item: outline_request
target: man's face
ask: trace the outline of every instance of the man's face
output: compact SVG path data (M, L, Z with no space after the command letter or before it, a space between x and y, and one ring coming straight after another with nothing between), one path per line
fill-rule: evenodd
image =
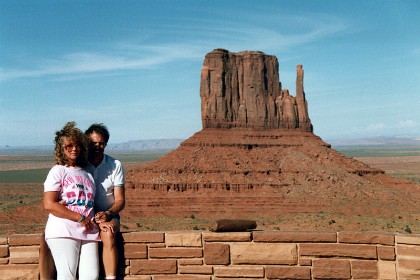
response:
M104 137L102 135L95 132L92 132L89 136L90 141L89 148L89 153L93 155L103 155L104 153L105 147L106 145Z

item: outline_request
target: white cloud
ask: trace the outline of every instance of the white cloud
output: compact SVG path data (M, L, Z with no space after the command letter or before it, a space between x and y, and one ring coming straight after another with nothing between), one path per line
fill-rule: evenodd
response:
M403 120L405 121L401 121L394 126L396 128L415 128L417 125L415 121L411 120Z
M277 51L316 41L349 30L349 25L340 18L323 15L305 17L301 16L283 16L280 22L277 17L269 18L268 22L262 21L265 17L259 19L260 24L249 23L249 25L236 23L232 20L222 24L216 20L203 20L198 22L196 26L189 24L170 26L159 26L154 28L162 28L158 38L153 38L153 32L146 38L134 38L124 41L117 42L109 49L89 50L64 54L62 56L44 59L38 58L28 62L28 65L38 65L38 68L16 69L3 67L0 71L0 81L4 81L23 78L35 78L47 76L61 76L70 75L74 78L79 74L103 73L122 70L144 69L158 66L181 59L202 59L203 55L214 48L223 47L233 51L243 50L244 46L249 50ZM164 43L157 43L153 40L161 41L162 36L167 38Z
M85 73L106 72L119 70L142 69L150 68L182 58L184 58L188 55L185 51L185 46L175 46L171 48L161 46L157 48L146 47L138 51L137 55L127 55L123 50L114 54L106 54L95 52L85 52L71 53L57 58L45 60L37 65L40 65L38 69L20 70L11 69L11 70L2 69L0 72L0 81L22 78L30 78L54 75L72 75Z
M411 120L403 120L396 123L387 124L383 123L378 123L370 124L364 127L354 128L352 130L353 132L362 133L366 133L387 134L390 132L405 132L405 130L409 129L413 129L417 127L418 127L418 125L415 121Z
M375 123L377 124L372 124L367 126L366 128L365 128L361 130L372 131L383 130L387 128L387 126L383 123Z

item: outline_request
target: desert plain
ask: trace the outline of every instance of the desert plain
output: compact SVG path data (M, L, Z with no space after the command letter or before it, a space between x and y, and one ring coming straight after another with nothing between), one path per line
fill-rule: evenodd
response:
M44 227L48 216L42 205L43 189L43 183L50 167L54 164L52 152L40 151L24 152L26 153L0 153L0 212L2 216L2 222L0 226L0 235L6 235L20 233L41 233ZM375 209L368 214L354 214L339 213L324 208L320 211L303 209L294 213L284 213L276 215L266 214L264 212L245 215L241 218L251 219L257 221L257 230L344 231L396 232L420 234L420 212L414 209L407 209L406 213L402 212L384 215L381 210ZM188 213L189 205L184 205L183 211L178 213L177 208L165 209L153 204L157 197L152 193L144 192L133 201L133 190L128 184L126 190L127 204L125 209L122 213L122 231L157 231L180 230L206 230L213 221L222 218L231 218L228 213L223 213L223 206L218 206L217 214L205 214L212 212L198 210L196 204L192 203L193 207ZM380 169L401 184L409 186L413 184L418 187L420 183L420 147L392 147L356 146L354 147L332 147L345 155L365 163L374 168ZM122 161L127 174L162 156L169 151L152 152L110 153ZM228 194L234 196L240 196L240 200L253 200L252 193ZM152 210L143 214L135 209L140 205L150 205ZM194 193L185 193L185 201L194 201ZM384 212L390 206L383 205ZM406 197L407 202L415 198ZM352 207L350 198L348 207ZM211 205L202 205L202 207L211 207ZM376 200L372 195L371 200Z

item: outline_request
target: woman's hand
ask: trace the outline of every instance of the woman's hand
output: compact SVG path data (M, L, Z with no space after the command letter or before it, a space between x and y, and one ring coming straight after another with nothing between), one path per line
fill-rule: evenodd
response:
M84 220L80 222L80 225L84 227L85 229L85 231L90 231L94 229L94 228L98 226L91 220L87 218L84 219Z

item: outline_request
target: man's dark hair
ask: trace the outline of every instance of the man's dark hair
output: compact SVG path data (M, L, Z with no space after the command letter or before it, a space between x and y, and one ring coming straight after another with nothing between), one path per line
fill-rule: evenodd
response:
M85 132L85 134L88 136L92 133L94 132L103 136L105 141L105 144L107 144L110 136L109 132L106 126L102 123L93 123Z

